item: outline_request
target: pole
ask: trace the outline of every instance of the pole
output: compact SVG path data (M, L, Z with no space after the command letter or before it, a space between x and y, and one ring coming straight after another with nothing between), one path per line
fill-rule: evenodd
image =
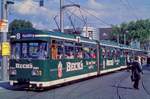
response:
M64 22L63 18L64 16L63 12L63 8L62 8L64 4L64 0L60 0L60 26L61 32L64 32Z
M126 45L126 34L124 32L124 45Z
M8 81L8 70L7 72L8 66L8 60L7 56L2 56L2 80L4 81ZM1 18L2 20L6 20L7 22L7 0L2 0L1 3ZM3 30L2 35L2 43L7 42L7 32L4 32ZM2 50L3 50L3 49L2 48Z
M119 33L117 36L117 43L119 46Z

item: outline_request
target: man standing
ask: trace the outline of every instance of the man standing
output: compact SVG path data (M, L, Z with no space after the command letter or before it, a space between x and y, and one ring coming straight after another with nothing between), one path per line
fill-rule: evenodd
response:
M126 58L127 72L129 72L129 70L131 63L129 55L127 55Z
M132 69L132 81L134 82L133 86L135 89L139 89L139 88L138 85L139 87L139 82L141 78L140 72L141 74L142 72L142 70L140 65L138 61L138 57L135 57L135 59L132 64L131 71Z

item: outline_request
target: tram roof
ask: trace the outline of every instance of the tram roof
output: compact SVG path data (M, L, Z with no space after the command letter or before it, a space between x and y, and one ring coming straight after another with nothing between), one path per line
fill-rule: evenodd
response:
M119 44L116 42L111 41L107 40L101 40L100 43L100 45L108 47L112 47L121 49L130 50L137 51L141 51L146 52L144 50L136 48L133 48L133 47L122 44L117 45Z
M17 30L13 32L11 38L17 39L17 34L24 35L24 38L26 34L26 39L30 39L29 38L31 39L31 37L28 37L34 35L34 37L41 38L43 39L44 38L46 39L44 40L49 40L45 38L47 38L52 37L52 38L61 39L69 40L73 41L77 41L77 39L80 39L80 42L91 43L96 44L96 41L94 40L89 39L78 35L70 34L65 33L61 32L45 31L41 30L29 29L25 29L21 30ZM32 38L33 40L33 37Z
M35 35L33 36L40 40L42 39L43 40L49 40L48 38L50 37L58 39L62 39L74 41L77 41L78 36L80 38L80 42L89 43L95 44L98 43L94 40L92 40L88 38L77 35L71 34L60 32L47 31L32 29L20 29L22 30L17 30L12 33L11 38L15 39L16 40L17 40L17 36L18 32L20 34L28 35L27 37L26 35L26 40L31 39L29 40L33 40L36 39L32 37L28 37L32 35L29 34ZM121 44L118 45L116 42L114 42L107 40L101 40L99 44L103 46L113 47L116 48L129 50L138 51L145 51L140 49L130 47L130 46L125 45ZM23 40L21 39L20 39L18 40Z

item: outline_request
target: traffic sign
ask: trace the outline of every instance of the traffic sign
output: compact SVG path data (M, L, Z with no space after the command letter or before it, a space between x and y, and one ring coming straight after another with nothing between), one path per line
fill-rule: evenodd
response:
M2 56L9 56L10 54L10 43L8 42L3 42L2 45Z
M0 42L0 54L1 56L2 48L2 44Z
M0 32L8 32L8 20L0 20Z

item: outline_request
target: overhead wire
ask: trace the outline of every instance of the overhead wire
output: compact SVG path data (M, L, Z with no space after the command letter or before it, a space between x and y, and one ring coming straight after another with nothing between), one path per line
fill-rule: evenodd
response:
M85 17L84 19L84 17L80 9L79 8L79 12L81 16L80 18L79 15L74 14L76 13L72 13L76 11L74 11L66 10L72 15L73 15L81 21L83 22L83 24L79 24L84 26L80 26L83 27L87 26L87 22ZM80 25L75 25L77 26L80 27L78 26ZM76 22L75 20L74 23ZM73 23L72 22L72 24L73 24Z
M138 20L139 19L135 13L136 12L134 12L130 9L134 9L132 7L127 0L126 1L126 2L123 0L119 0L126 9Z
M130 0L125 0L130 7L132 9L133 9L134 14L136 15L139 20L140 16L137 16L137 14L135 10L138 10L135 6L131 5L132 4L128 1Z
M72 18L73 14L70 15L67 10L67 13L66 13L71 25L72 25L74 31L76 31L75 26L72 20Z
M85 25L85 20L81 18L77 15L72 12L73 11L67 10L68 12L75 16L80 20L83 21L83 25L84 23L83 28Z
M106 25L107 25L111 26L113 24L108 23L97 16L83 8L82 9L83 11L94 17L102 23Z
M109 26L111 26L113 25L103 20L97 16L92 13L88 11L87 10L85 7L81 6L80 9L90 15L94 17L102 23ZM76 3L71 0L69 0L67 1L73 4L74 4ZM93 9L92 8L92 10L93 10Z

